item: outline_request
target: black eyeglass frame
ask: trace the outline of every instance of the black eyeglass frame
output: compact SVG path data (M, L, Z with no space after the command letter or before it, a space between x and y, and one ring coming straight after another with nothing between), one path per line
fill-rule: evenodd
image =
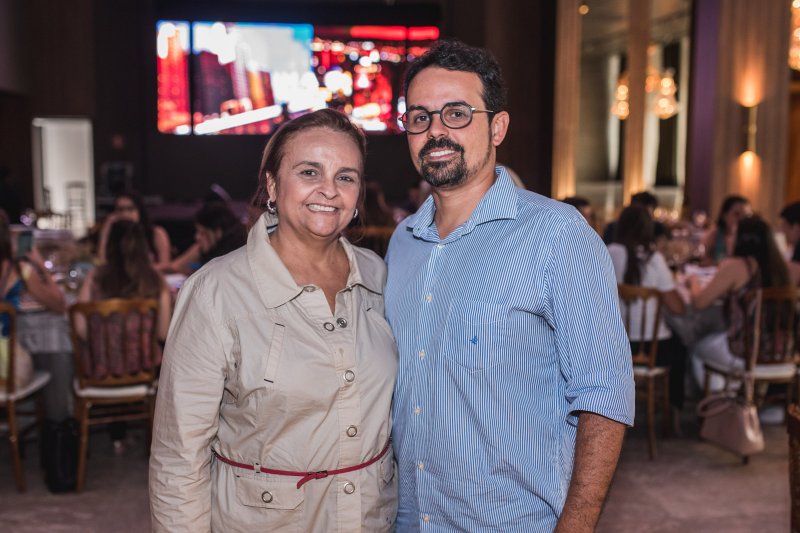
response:
M467 127L472 123L475 113L481 112L495 115L497 111L476 108L465 102L448 102L442 106L440 110L434 111L430 111L424 108L415 108L410 111L424 111L429 119L426 128L420 131L410 132L407 125L407 117L409 110L401 115L400 120L406 133L412 135L421 134L427 132L430 128L432 123L433 115L438 114L443 125L450 129L462 129ZM445 119L443 113L447 107L462 106L467 108L470 112L469 121L463 125L454 127L449 125ZM490 122L492 117L489 117Z

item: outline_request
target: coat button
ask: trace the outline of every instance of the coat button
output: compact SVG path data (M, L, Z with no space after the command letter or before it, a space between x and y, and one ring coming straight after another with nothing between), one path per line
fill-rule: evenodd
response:
M347 428L346 433L349 437L354 437L357 435L358 431L357 427L353 425L352 425Z
M329 322L325 322L323 325L324 329L325 329L330 332L334 331L335 328L333 324Z
M346 328L348 323L347 324L347 320L344 318L341 317L336 320L337 324L340 328Z
M347 382L353 382L355 378L355 374L351 369L350 371L349 369L345 371L344 376L344 380Z
M343 491L347 494L353 494L355 491L355 487L353 483L351 482L347 482L344 486Z
M271 503L273 500L273 495L268 491L264 491L261 496L262 501L265 503Z
M314 292L316 289L316 287L312 286L305 286L303 290L306 292Z

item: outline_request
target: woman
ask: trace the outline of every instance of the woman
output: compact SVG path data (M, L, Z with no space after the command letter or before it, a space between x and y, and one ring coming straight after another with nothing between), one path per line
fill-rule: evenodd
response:
M34 247L20 259L16 257L15 246L12 242L9 221L4 211L0 210L0 300L19 308L21 296L26 291L37 302L49 310L59 313L66 311L64 294L47 271L40 255Z
M790 276L796 285L800 280L800 202L795 202L784 207L780 213L780 218L781 230L789 247L788 260L788 267L790 272Z
M748 200L742 196L731 195L724 198L715 226L704 236L703 243L705 254L704 262L708 264L715 264L732 254L734 245L738 222L743 218L752 214L752 210Z
M176 259L171 262L165 271L190 274L212 259L228 253L246 244L247 236L245 228L241 222L226 205L218 204L210 204L200 210L195 216L195 243Z
M140 194L129 192L118 195L115 200L113 213L106 218L100 236L98 247L98 255L101 261L105 260L105 252L109 237L109 230L116 220L127 220L141 224L145 232L148 254L158 269L169 264L171 257L171 245L168 233L160 226L152 224Z
M106 262L88 273L78 294L78 301L83 302L115 298L136 299L158 299L159 309L156 325L158 339L163 341L166 337L171 315L171 298L168 286L148 258L148 244L144 227L140 224L129 220L118 220L110 226L108 242L105 252ZM86 325L79 320L77 326L79 334L84 337Z
M662 254L655 250L654 235L654 222L647 208L641 205L633 204L624 209L621 213L616 226L615 242L608 246L618 283L657 289L662 293L662 301L669 312L679 315L684 312L684 303L676 289L673 276ZM645 324L645 338L651 338L655 326L658 340L657 365L670 366L670 400L673 407L679 411L683 408L686 349L661 318L658 324ZM630 339L633 345L640 341L641 321L641 310L634 307L630 312ZM655 317L655 302L649 302L648 317Z
M786 264L778 249L768 224L758 216L751 216L738 221L733 255L721 262L715 276L705 285L699 277L689 277L690 292L693 306L699 310L706 309L719 298L725 298L725 317L728 330L710 334L700 339L692 349L692 362L695 378L701 387L704 383L704 363L731 370L745 368L742 348L744 327L747 311L744 307L744 295L754 289L770 287L783 287L792 285ZM723 377L713 374L710 385L712 390L720 390L724 385Z
M269 210L249 232L247 246L211 262L188 279L181 290L167 345L160 380L150 467L151 520L155 531L391 531L395 519L397 490L390 443L390 403L396 371L396 348L383 312L382 290L386 279L384 263L373 253L353 246L340 235L356 215L364 192L365 137L343 114L326 108L285 123L266 145L258 180Z
M64 294L44 267L42 259L35 247L22 257L17 257L16 248L11 236L9 220L4 211L0 208L0 301L19 309L23 293L27 293L37 302L49 310L62 314L66 309ZM22 388L30 380L33 374L32 361L28 353L18 345L15 360L15 387ZM0 317L0 381L7 378L8 347L9 325L6 315Z
M149 248L144 229L141 224L121 218L112 224L108 233L108 242L105 253L106 262L88 274L79 292L78 301L83 302L116 298L133 299L152 298L158 300L159 308L155 323L150 326L155 327L158 340L165 341L171 314L171 297L168 286L160 274L151 263L148 252ZM117 372L129 367L124 359L126 354L139 354L139 321L126 320L127 335L123 333L123 322L111 322L108 338L112 344L108 354L108 366ZM122 454L125 450L126 426L124 422L112 423L109 429L115 453ZM80 337L86 338L86 330L93 327L91 323L87 326L80 314L76 321L76 331ZM104 349L101 334L92 337L99 342L96 353ZM158 364L161 358L159 353L153 355L154 364ZM129 340L126 346L116 345L123 339Z

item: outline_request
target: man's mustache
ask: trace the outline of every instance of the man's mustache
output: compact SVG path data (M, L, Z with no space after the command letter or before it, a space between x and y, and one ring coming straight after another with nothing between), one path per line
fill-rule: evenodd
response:
M422 159L431 152L436 150L447 149L453 150L463 154L464 150L462 146L447 138L431 138L422 148L419 153L419 158Z

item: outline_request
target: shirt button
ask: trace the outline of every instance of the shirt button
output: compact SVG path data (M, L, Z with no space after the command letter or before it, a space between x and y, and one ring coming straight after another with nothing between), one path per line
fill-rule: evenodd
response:
M340 328L346 328L348 323L347 324L347 320L344 318L341 317L336 320L337 324Z
M316 287L312 286L305 286L303 290L310 293L315 291L316 289Z
M334 329L335 329L333 324L329 322L325 322L323 325L324 329L325 329L330 332L334 331Z
M265 503L271 503L273 500L273 495L268 491L264 491L261 496L262 501Z
M427 523L430 521L430 516L428 514L424 514L423 517L422 516L424 522Z
M426 302L431 302L432 298L432 294L427 294L425 297Z
M353 382L355 378L355 373L351 370L346 370L344 374L344 380L347 382Z
M418 405L414 410L414 414L417 416L419 416L421 412L421 409Z
M420 359L424 359L426 355L426 352L424 350L420 350L418 353Z
M343 489L344 493L348 494L353 494L355 491L355 487L353 483L352 482L348 482L344 485Z
M420 462L419 464L418 462L418 469L420 470L424 470L424 463Z
M441 249L445 246L442 244L438 244L437 243L436 248L440 250Z
M353 425L352 425L347 428L346 433L349 437L354 437L357 435L358 431L357 427Z

